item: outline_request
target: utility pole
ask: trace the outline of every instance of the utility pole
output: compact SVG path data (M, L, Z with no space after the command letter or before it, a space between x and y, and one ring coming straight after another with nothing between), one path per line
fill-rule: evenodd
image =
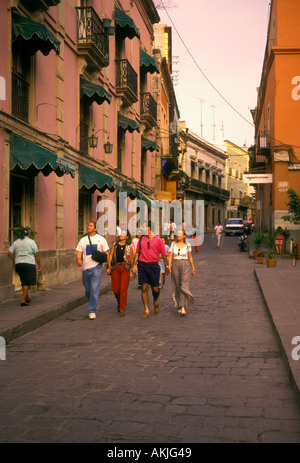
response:
M201 131L201 138L203 138L203 126L202 111L202 103L206 101L207 100L204 100L200 98L198 98L200 102L201 108L201 125L200 123Z
M214 105L210 105L213 109L213 141L215 141L215 107Z

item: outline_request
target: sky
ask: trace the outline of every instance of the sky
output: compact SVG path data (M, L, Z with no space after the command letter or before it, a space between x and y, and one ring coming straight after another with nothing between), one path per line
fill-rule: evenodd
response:
M267 36L270 0L159 0L162 6L157 8L162 23L172 27L173 71L176 97L180 113L180 120L184 120L187 127L205 139L221 148L224 138L242 147L245 143L248 148L254 143L254 127L250 109L254 109L257 103L257 92L260 82ZM162 4L171 6L165 10Z

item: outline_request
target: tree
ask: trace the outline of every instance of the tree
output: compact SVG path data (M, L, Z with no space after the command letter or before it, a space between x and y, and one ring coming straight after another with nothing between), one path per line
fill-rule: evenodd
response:
M281 218L285 221L288 221L295 224L296 225L300 225L300 196L292 189L288 189L287 193L289 197L289 202L287 203L289 210L289 214L288 216L284 216Z

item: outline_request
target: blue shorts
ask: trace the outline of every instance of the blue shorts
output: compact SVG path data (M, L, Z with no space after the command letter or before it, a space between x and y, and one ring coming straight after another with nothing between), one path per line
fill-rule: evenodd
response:
M138 263L138 283L139 285L148 284L152 287L158 287L159 285L160 271L160 267L158 263L153 264L151 265L147 264L147 265L140 261Z

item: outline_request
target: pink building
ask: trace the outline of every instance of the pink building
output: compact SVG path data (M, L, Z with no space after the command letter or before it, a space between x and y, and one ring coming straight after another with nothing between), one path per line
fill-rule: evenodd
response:
M35 231L44 271L49 286L77 279L81 276L75 260L75 248L79 238L86 232L87 220L97 219L104 213L96 209L100 199L111 199L116 206L116 218L119 218L118 191L127 192L130 201L136 198L150 199L155 196L155 169L158 146L153 134L157 123L157 103L151 92L153 78L160 70L152 54L153 38L153 24L159 22L159 17L152 0L122 1L103 0L99 1L21 0L17 1L3 0L0 4L1 45L0 66L0 190L2 200L0 206L0 301L9 299L20 284L7 255L8 246L15 240L19 226L29 226ZM114 237L108 236L109 243Z

